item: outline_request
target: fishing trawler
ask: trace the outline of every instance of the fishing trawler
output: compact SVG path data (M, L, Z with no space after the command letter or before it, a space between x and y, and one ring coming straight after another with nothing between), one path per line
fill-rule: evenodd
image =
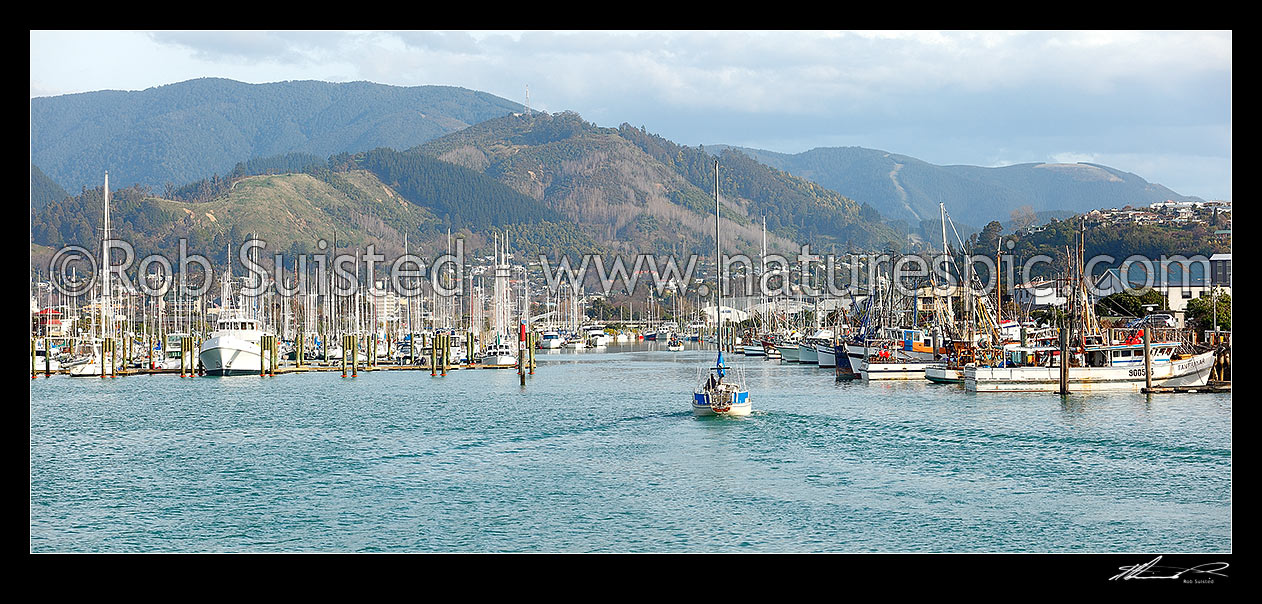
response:
M783 361L796 363L800 361L800 350L801 334L795 331L785 336L774 344Z
M1130 343L1076 347L1071 352L1067 383L1071 392L1119 391L1141 391L1146 385L1143 343ZM1060 388L1060 349L1056 347L1016 347L1007 349L1003 365L996 367L967 366L964 373L965 390L976 392L1057 392ZM1150 344L1152 385L1156 387L1203 386L1207 384L1215 359L1214 351L1192 354L1178 354L1181 342L1160 342Z

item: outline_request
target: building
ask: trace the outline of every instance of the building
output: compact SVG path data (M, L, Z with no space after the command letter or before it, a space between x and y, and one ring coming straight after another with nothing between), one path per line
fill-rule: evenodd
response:
M1231 276L1231 253L1224 254L1216 254L1210 257L1210 281L1212 285L1230 290L1232 285Z
M1116 269L1109 269L1095 282L1092 294L1097 301L1106 296L1129 290L1141 295L1151 288L1163 296L1162 306L1154 311L1172 313L1182 328L1188 302L1203 295L1209 296L1215 280L1226 285L1217 285L1220 292L1230 294L1230 254L1218 254L1207 260L1181 262L1168 259L1154 268L1144 263L1131 263ZM1150 278L1147 272L1151 269L1155 272ZM1219 276L1215 277L1215 270Z
M1012 298L1014 302L1023 308L1044 308L1052 306L1064 306L1067 302L1067 298L1055 282L1047 279L1037 279L1028 283L1021 284L1014 286Z

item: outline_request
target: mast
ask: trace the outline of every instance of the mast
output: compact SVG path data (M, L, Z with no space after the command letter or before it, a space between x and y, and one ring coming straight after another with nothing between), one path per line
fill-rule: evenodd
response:
M109 240L110 236L108 171L106 171L104 185L104 213L102 247L102 269L103 273L101 310L102 316L102 338L109 337L112 333L112 314L110 301L111 289L109 265Z
M719 166L717 158L714 163L716 212L716 229L715 233L716 257L716 343L720 351L723 347L722 308L722 263L720 229L720 211L718 170Z

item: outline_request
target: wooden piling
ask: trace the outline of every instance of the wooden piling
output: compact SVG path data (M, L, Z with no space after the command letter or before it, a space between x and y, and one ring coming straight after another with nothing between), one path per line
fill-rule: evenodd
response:
M1151 365L1151 329L1148 325L1143 329L1144 335L1144 361L1145 383L1146 389L1151 390L1152 386Z
M443 334L436 336L436 345L441 347L438 358L439 358L441 366L441 376L447 376L450 359L450 348L447 334Z
M1069 368L1069 352L1068 327L1066 326L1061 328L1059 335L1061 347L1060 356L1060 370L1059 375L1060 387L1059 392L1062 396L1069 394L1068 384Z

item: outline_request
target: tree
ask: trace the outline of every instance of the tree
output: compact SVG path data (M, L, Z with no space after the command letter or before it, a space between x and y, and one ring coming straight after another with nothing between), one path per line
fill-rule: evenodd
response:
M982 230L977 239L977 243L978 247L973 250L976 253L988 253L996 248L998 244L998 240L1003 231L1001 223L997 221L991 221Z
M1143 305L1162 305L1164 298L1161 293L1155 290L1150 290L1139 297L1126 292L1121 292L1110 295L1100 300L1096 305L1096 315L1103 316L1143 317L1146 313Z
M1209 330L1214 328L1214 301L1211 295L1203 293L1201 297L1188 301L1185 318L1199 327L1198 328ZM1217 305L1217 321L1219 330L1230 331L1231 327L1231 298L1230 294L1219 292L1216 297Z
M1030 205L1022 205L1011 212L1010 217L1015 229L1020 229L1034 225L1037 221L1037 217L1033 209Z

